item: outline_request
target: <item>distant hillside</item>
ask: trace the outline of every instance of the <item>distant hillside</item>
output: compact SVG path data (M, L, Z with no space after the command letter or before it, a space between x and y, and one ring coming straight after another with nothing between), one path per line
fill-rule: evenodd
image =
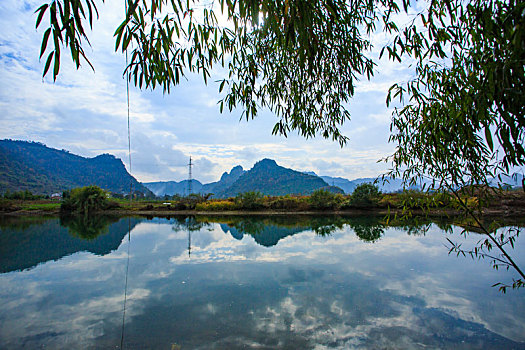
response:
M0 193L28 190L35 194L49 194L81 186L96 185L106 190L116 193L129 193L130 177L132 182L134 191L138 191L147 194L151 192L129 174L121 160L112 155L103 154L93 158L86 158L72 154L65 150L57 150L36 142L5 140L0 140Z
M247 172L239 165L231 169L230 173L224 172L218 182L215 182L204 185L202 191L204 193L213 193L215 194L220 193L224 193L232 185L243 175Z
M143 183L144 186L150 190L157 196L161 197L167 195L171 196L176 195L184 196L188 195L189 186L189 180L184 180L179 182L173 181L167 181L155 182ZM198 180L192 179L192 193L201 193L203 188L203 184Z
M361 178L350 180L340 177L323 176L319 176L322 179L330 185L338 187L342 189L346 194L350 194L354 191L356 187L364 183L374 183L375 178ZM398 192L403 190L403 184L402 180L396 179L388 179L388 181L384 183L381 180L376 183L375 184L381 192L386 193ZM304 172L309 175L318 176L318 175L315 172ZM421 189L421 186L411 186L410 189Z
M315 174L311 175L306 174L279 166L274 160L264 159L254 165L250 171L246 171L239 165L232 168L230 172L224 172L219 181L203 184L197 180L193 180L192 187L192 192L205 194L213 193L215 198L220 198L233 197L240 193L254 191L258 191L266 195L308 194L318 189L324 189L336 193L345 193L338 183L334 186L324 181ZM158 196L171 195L187 195L188 191L188 180L178 182L172 181L156 182L144 183L145 186Z
M279 166L274 160L264 159L255 164L253 168L248 171L241 176L229 187L225 190L220 192L215 192L215 196L219 198L231 197L243 192L258 191L265 195L309 194L320 188L329 186L325 181L318 177L306 174L290 169Z
M385 182L382 182L380 178L375 184L381 192L386 193L390 193L402 191L404 189L403 180L397 179L387 178ZM343 188L344 188L345 192L349 194L353 192L356 187L364 183L374 183L376 180L376 178L359 178L349 181L349 185L343 186L335 184ZM420 190L422 186L410 186L409 189ZM329 177L322 176L323 179L327 177L326 181L329 182Z
M206 184L202 184L199 180L192 179L192 193L200 193L205 194L223 192L235 182L239 177L245 173L241 165L233 167L230 173L226 172L223 173L219 181ZM188 180L184 180L179 182L173 181L154 182L144 183L142 184L152 191L155 195L160 196L168 195L170 196L177 195L184 196L188 194Z

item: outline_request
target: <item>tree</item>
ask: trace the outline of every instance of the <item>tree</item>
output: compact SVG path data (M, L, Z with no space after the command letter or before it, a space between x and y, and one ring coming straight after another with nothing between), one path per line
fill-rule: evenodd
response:
M97 186L85 186L87 187L75 188L67 192L61 205L61 212L64 213L81 214L85 216L88 216L98 211L106 209L112 205L108 199L108 194L103 190Z
M514 166L525 165L525 103L525 3L516 0L496 1L472 1L442 0L431 2L427 12L417 15L425 30L417 30L415 21L404 29L394 40L394 44L388 50L390 56L399 59L404 55L416 60L415 78L404 85L395 85L391 88L387 100L388 104L396 97L407 102L394 112L392 141L399 147L389 161L393 162L395 171L399 173L401 168L404 179L427 176L449 186L469 184L486 184L488 176L493 177L502 171L507 172Z
M394 98L399 98L401 106L394 111L390 140L397 145L395 153L385 160L394 166L388 175L401 178L409 184L424 178L432 180L429 190L451 196L460 204L467 219L473 222L472 226L486 236L478 245L467 251L451 241L450 251L479 258L489 258L494 268L503 267L515 269L521 277L513 281L512 288L524 286L525 275L506 250L520 234L519 230L510 229L503 233L492 229L481 220L483 203L487 203L494 192L489 181L502 173L509 173L514 167L525 165L525 103L525 3L516 0L492 1L473 0L465 2L454 0L432 1L426 11L417 15L412 23L396 36L391 47L387 48L389 56L400 61L408 57L415 60L415 78L406 83L391 86L386 103L392 103ZM465 195L475 195L481 199L477 211L469 206ZM494 255L491 251L494 247L501 253ZM510 285L502 284L500 289L504 291Z
M220 82L219 90L227 92L220 104L220 110L242 107L245 119L255 118L260 108L268 108L280 118L272 133L286 135L291 131L297 131L306 138L318 135L338 141L342 145L348 140L340 131L340 126L351 117L345 105L353 95L356 79L372 77L374 62L366 56L371 43L367 36L375 27L379 18L378 6L387 4L388 0L367 1L357 0L350 4L343 0L315 1L292 0L283 2L264 0L235 1L220 0L215 8L213 2L162 0L127 0L127 9L122 22L115 32L116 51L129 51L130 60L125 72L136 86L153 89L160 87L166 92L189 72L200 73L206 83L214 66L219 64L228 70L228 77ZM89 43L86 27L91 27L98 14L98 2L94 0L53 0L37 9L36 27L41 26L46 15L50 22L43 35L41 58L46 56L44 76L52 69L54 79L58 77L63 46L67 47L78 69L83 61L92 66L83 48ZM217 12L228 19L228 25L220 25Z
M377 186L369 183L363 183L356 187L353 192L350 199L349 204L354 207L368 207L377 206L380 198L380 192Z
M263 194L258 191L248 191L250 192L245 192L237 194L235 198L235 202L239 208L244 209L259 209L263 207L262 199L264 198Z
M310 206L314 209L336 209L341 203L341 195L337 195L324 189L318 189L313 192L308 199Z
M162 0L126 0L126 11L122 22L115 32L117 51L130 51L130 62L125 71L136 86L154 89L160 85L167 93L187 72L199 72L206 82L214 65L219 64L229 69L229 77L221 82L219 89L228 91L219 106L231 109L241 105L247 119L255 117L260 107L267 107L281 118L272 132L285 134L295 129L307 138L320 134L338 141L343 145L347 139L338 129L350 116L345 104L354 94L355 80L360 77L371 78L375 63L367 55L371 45L369 36L378 26L396 36L392 45L386 48L391 59L400 61L408 57L416 59L415 78L404 86L396 85L391 88L387 103L396 97L410 101L394 113L392 140L402 146L391 159L396 164L409 163L409 174L418 173L403 156L408 153L441 161L440 144L450 144L448 151L460 154L458 163L476 180L495 147L492 135L494 131L503 151L500 166L524 165L524 122L525 107L522 103L525 83L523 58L525 54L524 3L517 0L435 0L430 2L427 9L415 15L409 25L400 28L391 18L402 8L409 14L409 0L360 0L349 2L342 0L288 0L281 2L266 0L220 0L216 7L213 2ZM97 0L53 0L37 9L37 28L47 14L50 23L43 35L40 57L45 55L50 40L54 48L48 52L44 70L45 76L53 63L53 78L58 78L62 46L68 47L77 68L83 59L91 66L83 48L88 39L85 27L91 27L98 14ZM428 155L418 155L423 142L427 142L430 150ZM217 12L228 19L228 25L219 24ZM482 166L471 166L481 159ZM485 143L479 133L485 133Z

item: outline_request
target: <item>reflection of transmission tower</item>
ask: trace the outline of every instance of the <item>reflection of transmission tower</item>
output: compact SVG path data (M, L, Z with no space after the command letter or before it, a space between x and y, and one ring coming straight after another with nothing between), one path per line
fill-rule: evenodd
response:
M191 236L192 226L195 226L194 219L193 217L189 217L185 219L186 227L187 225L188 235L188 258L191 259Z
M189 171L188 186L188 195L191 195L192 193L192 165L193 167L191 156L190 157L188 167L189 167Z
M191 258L191 232L192 231L188 230L188 257Z

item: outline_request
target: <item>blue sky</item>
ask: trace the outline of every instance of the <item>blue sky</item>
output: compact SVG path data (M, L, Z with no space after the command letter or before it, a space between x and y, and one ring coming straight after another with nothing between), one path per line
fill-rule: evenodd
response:
M187 178L187 165L190 154L195 161L194 177L204 182L216 181L222 173L239 164L248 169L261 158L273 158L282 166L307 171L314 171L321 175L340 176L350 179L379 176L389 165L377 161L393 152L394 146L388 143L391 112L385 106L386 91L392 83L406 80L409 76L406 68L383 59L379 62L374 80L359 82L353 99L349 105L353 120L344 124L343 131L351 139L343 149L333 141L320 138L306 140L294 134L287 138L271 135L271 131L278 118L268 111L264 111L253 121L240 120L240 111L220 113L216 103L220 98L218 87L213 81L206 86L198 76L190 76L166 96L160 91L143 91L131 88L131 120L132 174L140 181L182 180ZM1 0L0 8L0 139L6 138L39 141L51 147L68 150L79 155L90 157L103 153L109 153L121 158L129 169L127 151L126 87L122 74L125 64L124 55L114 52L113 33L122 17L123 5L120 1L108 1L99 7L101 17L89 35L93 47L85 49L95 68L95 73L85 64L78 71L64 54L60 74L55 84L49 76L42 80L41 74L44 64L38 57L43 30L34 30L35 17L34 11L44 0ZM379 51L390 39L380 32L371 39L376 45L370 56L377 59ZM217 79L222 72L216 71L214 75Z

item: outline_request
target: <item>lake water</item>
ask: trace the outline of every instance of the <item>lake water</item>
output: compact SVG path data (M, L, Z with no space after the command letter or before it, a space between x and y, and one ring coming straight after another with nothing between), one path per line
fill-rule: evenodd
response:
M505 295L492 285L497 282L511 282L516 272L493 269L488 261L448 255L447 238L469 247L482 237L474 233L464 238L459 227L452 227L452 232L444 232L445 223L423 222L387 227L381 218L301 217L120 218L99 218L91 221L36 218L0 220L0 349L323 349L525 349L525 290L508 290ZM521 266L525 266L525 248L518 239L516 249L510 253Z

